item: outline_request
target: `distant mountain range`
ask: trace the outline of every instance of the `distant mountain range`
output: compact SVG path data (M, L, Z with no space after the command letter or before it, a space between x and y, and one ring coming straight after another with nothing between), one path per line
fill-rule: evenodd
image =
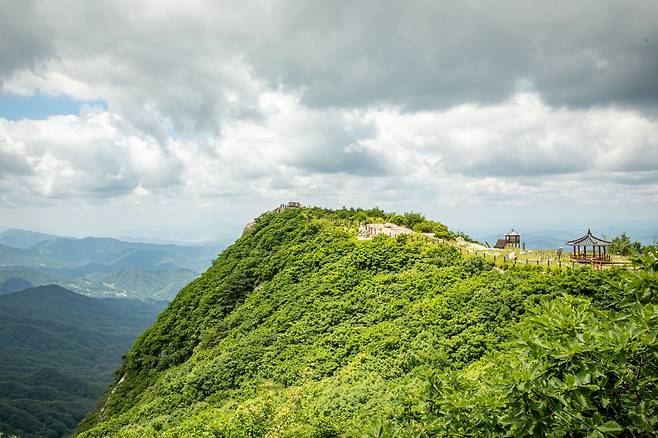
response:
M18 229L10 229L0 233L0 244L15 248L26 249L43 241L57 239L58 236L42 233Z
M91 409L112 379L112 371L118 366L122 356L130 347L135 337L145 329L165 306L166 302L119 299L102 299L83 296L55 285L48 285L0 296L0 399L0 432L25 437L54 437L67 436L75 427L87 411Z
M0 232L0 294L13 292L28 287L46 284L58 284L80 293L95 296L110 296L149 299L171 299L179 289L205 270L222 249L231 242L218 242L213 246L187 246L172 244L159 244L123 241L118 239L93 237L79 238L64 237L16 229Z

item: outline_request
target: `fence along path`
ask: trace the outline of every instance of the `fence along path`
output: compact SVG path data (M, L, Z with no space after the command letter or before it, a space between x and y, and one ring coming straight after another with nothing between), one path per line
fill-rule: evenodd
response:
M460 246L459 249L461 254L467 254L492 259L495 265L506 265L510 264L514 265L539 266L544 266L548 268L559 268L557 269L568 268L572 269L581 268L591 268L600 270L606 268L610 268L614 266L623 267L627 269L634 269L629 261L613 261L609 263L599 263L595 262L587 263L577 263L571 260L567 260L563 261L560 257L548 258L536 258L526 257L522 254L518 255L514 252L506 253L492 253L491 251L481 250ZM513 258L510 254L514 254Z

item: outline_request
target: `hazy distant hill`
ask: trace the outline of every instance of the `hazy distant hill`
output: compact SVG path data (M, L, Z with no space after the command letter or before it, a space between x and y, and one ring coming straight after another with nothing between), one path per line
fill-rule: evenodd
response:
M16 248L1 244L0 245L0 266L5 266L18 265L39 267L42 266L51 265L55 267L61 267L63 262L40 255L29 249Z
M0 233L0 244L15 248L26 249L38 243L47 240L54 239L58 236L48 234L24 230L18 229L10 229Z
M79 239L55 236L21 230L7 230L0 235L0 257L0 294L11 292L27 287L46 284L57 284L81 293L99 296L111 296L141 298L171 299L179 289L205 270L224 246L187 246L171 244L158 244L120 241L116 239L91 237Z
M164 245L128 242L107 238L88 237L83 239L63 238L57 238L40 242L20 253L25 257L32 257L31 265L38 266L49 262L64 267L82 267L89 264L105 265L119 268L130 267L145 269L156 268L167 263L172 266L196 270L202 270L208 265L208 261L217 255L217 249L208 247L189 247L168 244Z
M137 300L101 299L83 296L55 285L49 285L0 296L0 409L0 432L17 434L21 436L58 437L70 433L85 413L93 407L111 379L112 372L137 335L154 320L157 314L164 307L164 302L146 302Z

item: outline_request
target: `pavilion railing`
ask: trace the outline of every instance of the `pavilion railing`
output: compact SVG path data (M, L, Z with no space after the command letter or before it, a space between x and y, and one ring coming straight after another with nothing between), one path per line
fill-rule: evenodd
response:
M570 260L577 262L583 262L587 263L594 262L611 262L611 258L609 254L604 255L592 254L585 254L581 253L579 254L570 254Z

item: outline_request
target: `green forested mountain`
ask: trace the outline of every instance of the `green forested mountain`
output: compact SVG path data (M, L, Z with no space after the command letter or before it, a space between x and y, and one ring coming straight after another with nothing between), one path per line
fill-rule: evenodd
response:
M632 274L619 270L544 271L531 267L496 268L481 258L463 256L453 245L418 235L357 240L357 221L392 221L421 230L436 229L448 240L456 235L415 215L393 216L377 211L291 209L264 215L202 275L185 288L134 345L115 375L115 384L81 427L82 437L205 436L230 437L279 436L337 437L376 436L491 436L511 435L600 436L622 432L648 436L656 421L656 291L655 254L647 254L645 270Z
M162 302L146 302L135 300L101 299L83 296L54 285L28 289L0 296L0 432L29 437L57 437L67 435L93 406L111 380L112 372L119 364L122 356L130 347L133 340L149 325L164 306Z
M28 268L12 267L0 267L0 294L14 292L34 286L56 284L81 294L99 297L117 297L133 299L158 300L169 300L174 297L179 290L197 276L197 272L182 268L176 268L161 270L152 270L128 268L124 268L114 271L95 271L75 274L63 272L50 273Z

